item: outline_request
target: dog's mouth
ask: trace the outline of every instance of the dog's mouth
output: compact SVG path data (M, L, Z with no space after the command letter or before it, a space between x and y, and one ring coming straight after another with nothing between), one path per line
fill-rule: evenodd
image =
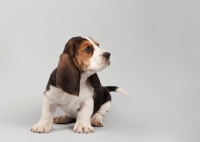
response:
M108 60L107 65L109 66L111 64L110 60Z
M110 65L111 62L110 59L106 59L108 60L104 60L103 63L102 63L97 64L103 68L103 69Z

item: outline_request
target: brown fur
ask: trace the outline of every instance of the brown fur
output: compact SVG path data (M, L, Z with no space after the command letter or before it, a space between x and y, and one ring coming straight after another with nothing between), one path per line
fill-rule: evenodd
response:
M70 123L75 122L75 119L66 115L65 116L61 116L55 117L53 119L53 123L58 124L66 124Z
M89 37L94 43L95 45L99 46L101 44L98 43L90 37Z
M57 87L62 89L63 91L73 95L79 96L80 84L80 74L83 72L87 71L87 67L89 66L90 58L92 57L94 48L92 44L87 40L81 37L73 37L66 43L65 48L63 52L63 54L61 54L60 59L56 73L56 81L55 79L56 85ZM89 77L90 82L93 87L98 89L101 88L101 84L97 74L95 74ZM85 52L85 50L88 46L92 48L91 52Z
M75 56L75 60L77 65L81 72L87 71L87 67L91 64L89 64L91 56L92 58L94 48L92 44L88 41L83 41L79 47L77 51L78 55L79 56ZM87 46L88 48L88 46L92 48L92 51L89 53L88 53L84 51Z
M58 64L57 72L56 77L56 85L57 87L62 89L65 93L66 92L70 94L73 94L77 96L79 95L80 85L80 74L79 70L75 64L72 58L67 54L65 53L60 56L60 60Z

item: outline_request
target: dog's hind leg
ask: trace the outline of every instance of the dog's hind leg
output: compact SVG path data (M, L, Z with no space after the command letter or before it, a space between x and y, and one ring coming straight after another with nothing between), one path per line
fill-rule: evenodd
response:
M75 122L75 118L70 117L66 114L64 113L63 115L59 116L53 118L53 123L58 124L66 124L70 123Z
M103 127L103 116L105 116L107 112L110 108L111 106L111 102L109 102L111 101L107 102L100 107L99 111L96 112L91 118L91 122L92 126L97 127Z

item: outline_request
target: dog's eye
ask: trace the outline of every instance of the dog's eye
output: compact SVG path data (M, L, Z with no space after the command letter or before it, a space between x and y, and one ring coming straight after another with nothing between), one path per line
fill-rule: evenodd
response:
M87 46L84 51L88 53L92 50L92 48L88 46Z

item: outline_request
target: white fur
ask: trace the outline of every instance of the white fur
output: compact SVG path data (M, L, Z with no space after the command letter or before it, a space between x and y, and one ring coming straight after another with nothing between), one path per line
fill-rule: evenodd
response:
M111 106L111 102L109 102L111 101L107 102L101 106L99 111L94 114L91 118L91 123L96 126L96 125L99 126L103 127L103 116L105 116L108 110L109 110Z
M92 132L94 131L91 125L90 120L93 110L93 94L94 90L86 79L87 79L87 74L83 73L85 74L81 74L80 89L79 97L65 93L60 89L56 87L50 85L50 90L45 92L45 97L43 103L42 115L40 121L34 125L31 129L34 132L38 132L45 133L50 131L52 127L53 119L53 115L55 111L56 107L60 107L69 117L76 118L77 120L73 130L74 132L83 133L87 133Z
M121 93L122 94L129 96L129 94L121 88L117 88L116 91L117 92Z
M90 84L87 78L94 73L103 69L108 66L108 60L103 59L103 54L105 51L96 46L90 38L85 38L93 44L94 48L93 56L91 57L90 61L90 65L87 72L81 74L80 87L79 97L65 93L60 89L56 87L50 85L50 89L47 91L45 93L42 110L42 115L40 121L34 125L31 129L33 132L40 133L48 133L52 129L53 117L54 114L57 107L59 107L64 111L67 116L77 119L74 127L73 131L79 133L87 133L95 131L91 125L91 121L90 118L93 112L94 103L93 98L94 93L94 89ZM106 104L105 108L102 106L103 107L98 113L103 116L108 107Z
M106 51L98 47L90 38L86 37L83 37L86 39L92 44L94 48L93 55L90 60L90 64L88 68L88 70L91 70L97 72L95 71L100 71L106 68L110 63L110 61L105 59L105 57L103 57L103 53L107 52Z
M49 133L51 129L52 130L53 129L52 125L53 121L53 115L55 112L57 105L57 103L56 103L49 98L45 96L43 101L42 114L42 115L39 122L32 126L31 131L38 133Z

